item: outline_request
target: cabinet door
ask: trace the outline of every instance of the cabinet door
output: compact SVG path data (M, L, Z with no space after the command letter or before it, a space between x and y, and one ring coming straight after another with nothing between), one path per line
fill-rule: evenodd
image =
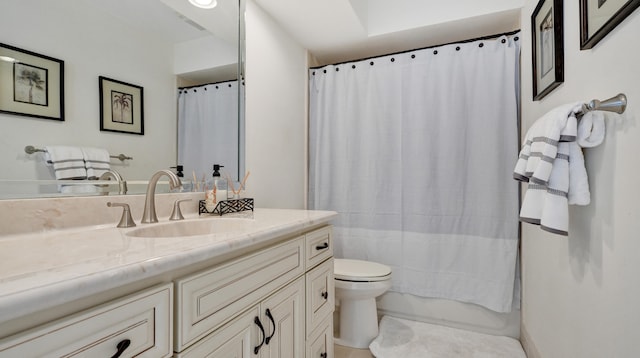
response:
M304 357L305 351L305 340L304 331L305 327L304 314L304 301L305 285L304 278L301 277L265 300L261 305L262 322L265 324L266 337L265 344L261 351L261 358L295 358Z
M333 263L333 258L327 260L306 274L306 331L308 337L313 332L324 319L333 313L335 306L334 286Z
M333 328L332 315L323 321L312 334L307 345L307 351L306 358L334 358L333 341Z
M258 303L268 295L304 273L304 240L299 238L232 261L176 281L176 331L174 349L179 352L220 327L240 312Z
M258 305L254 307L222 327L213 334L209 335L186 350L182 353L178 353L173 357L180 358L256 358L254 351L259 344L262 349L263 334L260 330L256 322L260 314Z

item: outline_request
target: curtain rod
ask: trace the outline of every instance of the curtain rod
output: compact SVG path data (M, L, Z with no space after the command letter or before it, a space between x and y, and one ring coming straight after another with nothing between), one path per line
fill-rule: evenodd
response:
M450 45L457 44L467 43L482 40L487 40L497 38L503 36L510 36L518 33L522 30L518 29L513 31L497 34L491 35L475 38L441 44L407 50L379 55L373 56L330 64L323 65L309 68L313 70L322 68L328 66L334 66L349 63L363 61L380 57L402 54L414 51L418 51L428 49Z
M193 88L197 88L212 85L216 85L228 83L237 82L237 79L233 79L235 80L226 80L218 82L214 82L210 83L196 85L183 87L178 87L178 90L184 90Z

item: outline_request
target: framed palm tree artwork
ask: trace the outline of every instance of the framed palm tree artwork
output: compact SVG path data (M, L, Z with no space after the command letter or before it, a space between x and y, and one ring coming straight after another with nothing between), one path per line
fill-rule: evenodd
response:
M100 130L143 135L144 129L143 87L108 78L99 75L100 109Z
M0 43L0 112L16 115L64 121L64 61L44 55L5 44Z

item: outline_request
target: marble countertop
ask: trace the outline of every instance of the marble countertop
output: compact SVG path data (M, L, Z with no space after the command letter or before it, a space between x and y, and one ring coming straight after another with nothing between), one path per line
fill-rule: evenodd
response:
M186 221L212 220L212 225L227 220L238 221L222 232L214 234L183 237L133 237L127 234L139 229L169 223L141 224L134 228L118 229L114 224L58 230L52 230L25 234L0 236L0 322L6 321L89 296L117 287L156 276L222 255L231 253L287 235L295 234L328 222L335 217L336 212L274 209L255 209L255 211L218 217L190 215L186 217Z

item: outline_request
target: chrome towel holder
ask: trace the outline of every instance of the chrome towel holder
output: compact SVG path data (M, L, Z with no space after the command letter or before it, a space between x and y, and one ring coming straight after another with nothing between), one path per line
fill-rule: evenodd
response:
M46 150L44 149L37 148L31 145L29 145L24 148L24 151L28 154L32 154L36 152L46 152ZM122 154L118 154L120 155L110 155L110 159L111 158L119 159L121 161L130 160L134 159L132 157Z
M590 111L606 111L621 114L626 110L627 104L627 98L625 94L621 93L617 95L608 99L602 101L594 99L589 102L582 105L581 114L586 113Z

